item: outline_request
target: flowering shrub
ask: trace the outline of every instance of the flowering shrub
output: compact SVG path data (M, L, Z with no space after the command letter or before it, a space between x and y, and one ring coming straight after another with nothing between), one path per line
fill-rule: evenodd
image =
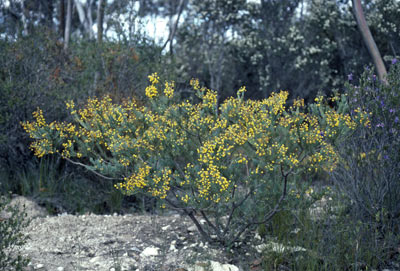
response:
M338 106L336 110L327 106L323 97L319 97L307 108L302 100L295 100L292 106L285 105L289 92L282 91L260 101L244 100L245 87L238 89L237 98L230 98L218 105L216 92L200 86L198 80L191 80L191 85L200 102L178 101L174 95L174 82L166 82L162 85L155 72L149 77L151 84L144 90L149 101L147 106L140 106L133 100L127 100L120 104L114 104L109 97L89 99L84 109L76 109L72 101L66 104L74 119L73 123L46 122L39 108L34 114L36 121L23 123L24 128L34 140L31 147L38 157L51 153L58 153L64 158L107 177L121 178L121 182L116 187L127 194L142 193L158 198L170 207L182 211L191 218L204 238L228 246L242 239L246 232L267 221L278 211L286 196L293 176L301 172L313 172L320 170L332 171L338 163L338 156L335 150L335 143L358 126L368 124L367 113L360 111L352 117L346 113L347 105L345 96L331 98Z
M400 63L394 60L387 78L388 85L378 81L371 70L367 68L361 78L358 85L348 84L348 90L351 114L358 114L357 107L370 112L370 127L359 127L352 136L345 140L339 151L342 158L341 165L333 174L334 180L342 189L353 203L352 210L355 217L369 226L365 230L367 234L375 233L375 241L373 245L379 252L374 253L378 260L387 259L392 252L397 250L400 239L399 233L400 229L400 135L400 98L399 94L400 84ZM372 249L372 244L367 246Z

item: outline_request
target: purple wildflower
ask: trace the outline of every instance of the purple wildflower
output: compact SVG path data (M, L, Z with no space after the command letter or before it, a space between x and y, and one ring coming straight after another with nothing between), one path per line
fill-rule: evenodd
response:
M379 123L375 126L378 127L384 127L384 124L383 123Z
M353 80L353 74L351 73L349 74L348 75L348 80L351 81Z
M393 65L397 63L397 59L395 57L394 59L393 57L392 62Z
M391 113L393 113L397 110L394 109L390 109L389 112Z
M397 123L399 122L399 119L396 115L394 122Z

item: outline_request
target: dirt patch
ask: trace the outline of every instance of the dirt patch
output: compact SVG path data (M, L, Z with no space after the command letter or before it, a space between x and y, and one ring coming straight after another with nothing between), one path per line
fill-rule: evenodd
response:
M31 238L22 249L22 254L31 258L30 270L68 271L73 270L158 270L163 271L172 270L176 271L195 270L203 270L190 268L196 263L214 260L220 263L231 263L231 257L219 249L212 248L208 245L203 243L190 220L177 214L161 215L136 215L132 214L122 215L75 215L63 214L58 216L48 217L40 217L33 219L26 232ZM249 270L249 268L240 267L240 270ZM246 257L251 255L241 255Z

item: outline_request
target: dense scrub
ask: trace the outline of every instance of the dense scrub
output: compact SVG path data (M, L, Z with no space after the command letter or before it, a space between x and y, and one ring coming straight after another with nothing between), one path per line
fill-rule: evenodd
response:
M109 94L117 101L126 96L134 96L140 100L144 95L144 88L147 83L146 77L154 67L163 75L168 66L160 55L158 47L146 39L140 39L130 43L120 43L106 42L99 44L82 40L72 44L67 52L52 31L39 28L35 34L15 40L0 40L0 109L0 175L2 179L0 190L4 193L11 191L18 194L35 196L53 212L65 210L72 212L81 212L88 210L99 212L114 211L121 207L121 194L109 193L114 183L98 182L93 175L75 168L58 157L50 156L40 160L36 159L28 147L30 141L19 122L31 119L31 113L39 107L45 111L47 119L62 121L70 119L65 109L65 101L73 99L78 104L84 103L89 96ZM85 198L90 198L89 204L81 201Z

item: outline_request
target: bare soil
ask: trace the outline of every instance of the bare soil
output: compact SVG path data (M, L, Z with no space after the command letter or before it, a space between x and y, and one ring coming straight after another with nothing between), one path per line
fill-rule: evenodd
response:
M210 259L222 263L233 263L241 270L251 270L248 261L255 256L251 253L244 253L238 257L234 257L228 252L210 246L202 241L191 220L176 213L170 213L166 215L141 215L135 214L115 215L99 215L91 214L79 215L63 214L56 216L44 216L45 211L33 202L20 197L20 201L27 207L28 215L35 217L25 231L30 238L21 251L23 255L32 259L28 270L68 271L73 270L147 270L174 271L197 270L201 269L193 269L194 264L207 263Z

